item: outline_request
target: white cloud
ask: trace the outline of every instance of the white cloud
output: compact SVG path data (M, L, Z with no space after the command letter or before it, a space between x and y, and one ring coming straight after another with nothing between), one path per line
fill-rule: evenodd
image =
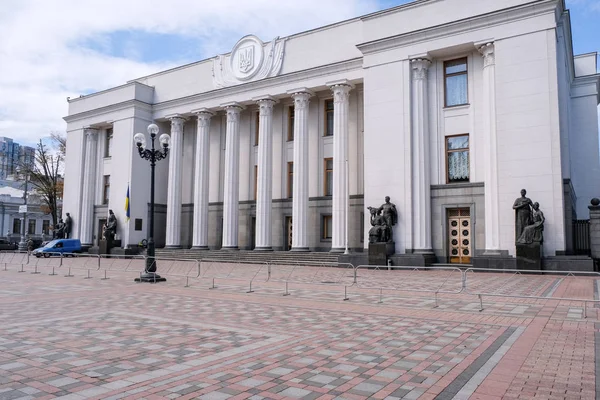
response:
M266 40L276 36L283 36L362 14L377 9L377 0L306 0L302 1L262 0L247 1L237 0L170 0L85 0L3 0L0 4L0 25L2 32L0 41L0 136L7 136L24 143L33 143L51 131L64 131L66 126L62 119L67 113L66 98L119 85L129 80L177 65L190 56L198 59L228 50L238 37L252 33ZM143 62L134 42L120 46L126 50L127 58L111 56L109 34L119 31L137 31L179 35L191 38L197 47L180 55L176 54L166 62ZM156 48L157 52L169 53L168 49ZM83 44L94 42L94 50Z

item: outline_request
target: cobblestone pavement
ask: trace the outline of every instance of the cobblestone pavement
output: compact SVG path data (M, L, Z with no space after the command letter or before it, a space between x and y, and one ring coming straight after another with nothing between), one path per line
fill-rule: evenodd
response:
M72 277L65 277L65 269L49 262L38 267L39 275L29 266L20 273L14 265L0 271L0 399L119 399L199 398L206 399L592 399L596 398L596 347L600 345L598 307L588 302L584 319L583 301L559 301L552 298L596 299L598 282L595 277L488 274L469 277L471 292L450 293L460 289L452 272L379 271L359 270L358 284L352 285L352 271L297 268L297 279L287 285L278 277L289 273L271 271L273 280L266 282L259 267L253 271L217 271L198 280L167 276L168 282L153 285L133 283L136 273L120 263L106 274L94 270L86 280L87 270L74 268ZM494 297L488 294L537 296L541 299ZM190 271L187 265L172 271ZM436 297L430 290L443 288ZM57 275L49 276L53 265ZM477 293L486 293L480 302Z

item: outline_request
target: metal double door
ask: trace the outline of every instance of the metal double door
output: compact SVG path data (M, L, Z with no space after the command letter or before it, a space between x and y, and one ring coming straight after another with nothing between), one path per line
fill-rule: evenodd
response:
M470 209L466 208L460 208L456 209L448 209L448 241L449 257L450 263L470 264L472 255L472 226L471 222Z

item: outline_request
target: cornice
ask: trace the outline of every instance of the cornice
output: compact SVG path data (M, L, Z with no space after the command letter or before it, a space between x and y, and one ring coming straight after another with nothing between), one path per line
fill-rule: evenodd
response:
M405 33L385 38L359 44L356 47L365 55L417 43L428 41L442 37L444 37L497 25L505 24L509 22L550 13L554 14L559 0L541 0L537 2L510 8L435 26Z
M306 80L321 76L325 76L345 71L356 70L362 69L363 61L362 57L358 57L350 60L318 67L265 79L258 81L250 82L226 88L217 89L159 103L154 104L154 111L158 111L172 107L190 104L200 101L204 101L233 95L260 89L267 89L277 85L284 85Z
M123 102L117 103L102 107L63 117L63 120L68 123L76 121L85 118L99 115L104 113L108 113L112 112L119 111L131 108L141 109L152 113L152 105L148 103L142 102L138 100L128 100Z
M125 87L138 85L148 87L146 88L154 89L154 87L143 83L138 81L128 81L127 83L114 87L100 91L77 97L73 98L68 98L67 102L70 103L76 102L82 100L89 99L90 97L94 97L98 95L104 94L121 89L125 88Z

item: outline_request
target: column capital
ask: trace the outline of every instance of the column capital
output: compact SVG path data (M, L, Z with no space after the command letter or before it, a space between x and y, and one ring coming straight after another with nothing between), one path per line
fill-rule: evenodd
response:
M309 99L313 96L313 92L305 88L296 89L288 92L294 100L294 107L297 109L308 109Z
M484 59L484 68L493 65L495 65L495 47L494 42L488 42L478 47L478 50L482 55Z
M198 108L200 109L195 109L190 112L194 114L199 118L210 118L215 115L215 112L210 109L206 108Z
M262 116L268 115L268 116L272 115L274 104L275 106L276 100L272 98L262 98L258 100L257 101L257 102L259 106L259 115Z
M238 113L242 111L245 107L240 104L241 103L235 102L227 102L229 103L224 103L219 106L223 108L229 113L229 111L237 112Z
M415 58L410 60L412 72L413 80L423 80L427 77L427 73L428 69L431 64L430 60L426 58Z
M88 128L84 128L84 134L90 139L95 139L98 135L99 129L95 128L87 127Z
M347 102L349 98L349 94L351 90L352 90L354 86L350 84L347 80L346 82L333 83L332 85L330 82L329 86L333 93L334 97L334 104L338 104L342 102Z
M175 120L181 120L182 122L187 120L187 118L181 114L176 113L176 114L165 115L167 116L164 116L172 122Z
M274 104L278 102L277 99L270 95L264 95L260 96L257 96L251 99L255 102L258 104L259 104L262 102L271 102Z

